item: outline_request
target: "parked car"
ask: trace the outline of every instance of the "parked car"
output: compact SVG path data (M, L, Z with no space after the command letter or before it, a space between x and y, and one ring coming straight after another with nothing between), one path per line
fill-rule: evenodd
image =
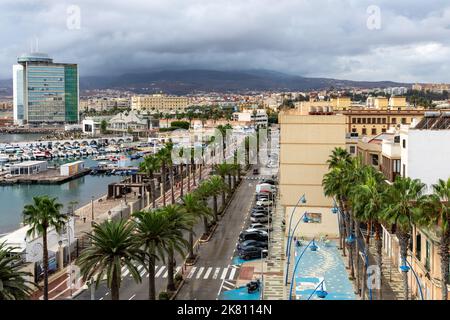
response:
M266 223L270 221L271 222L272 220L270 216L263 214L259 213L256 215L251 217L250 220L253 223Z
M275 185L277 184L275 180L271 179L266 179L262 180L262 183L267 184Z
M266 241L248 240L247 240L237 244L237 249L240 250L245 250L245 248L250 247L258 247L267 249L268 245L268 242Z
M262 229L252 228L249 227L249 228L244 231L245 232L258 232L262 234L263 235L268 235L268 232L267 231Z
M254 240L263 241L267 241L268 237L268 235L263 233L254 231L255 232L247 232L243 231L239 236L239 241Z
M261 215L266 216L272 215L271 214L271 212L267 211L259 211L257 212L252 212L250 215L250 217L257 217Z
M265 258L267 255L267 251L263 251L265 250L264 248L256 247L247 247L246 249L240 250L238 252L239 257L245 260L248 260L254 258L259 258L262 256L261 255Z
M257 204L255 205L268 206L273 204L273 201L271 200L266 199L264 200L259 200L255 203Z
M258 230L262 230L267 232L269 229L267 224L259 223L252 223L247 230L254 230L254 229ZM272 228L271 229L272 231Z

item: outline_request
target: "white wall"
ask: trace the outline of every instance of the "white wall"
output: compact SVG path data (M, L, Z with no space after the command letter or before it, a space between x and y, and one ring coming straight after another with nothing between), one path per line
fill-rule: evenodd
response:
M432 192L431 185L436 183L440 179L447 180L450 176L450 130L417 130L413 129L408 131L408 135L402 134L400 143L402 150L402 166L406 164L406 176L413 178L418 178L428 185L428 192ZM406 138L406 149L402 148L403 139Z

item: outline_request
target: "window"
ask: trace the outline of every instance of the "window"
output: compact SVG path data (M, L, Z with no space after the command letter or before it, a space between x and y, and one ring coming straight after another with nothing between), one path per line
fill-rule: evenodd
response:
M352 118L352 123L355 124L356 122L356 118Z
M357 131L357 129L356 128L352 128L352 133L356 133Z
M362 123L365 124L366 124L366 118L362 118Z
M357 118L357 123L360 124L361 124L361 118Z
M382 123L385 124L386 124L386 118L382 118Z
M350 153L353 154L355 153L355 146L350 146Z
M377 120L377 118L372 118L372 124L375 124Z
M428 239L426 242L426 250L425 263L425 267L429 272L431 269L431 243Z
M393 172L396 173L400 173L401 161L400 159L396 159L394 160L393 161Z
M367 130L368 129L364 128L362 130L362 135L366 135L367 134Z
M381 118L377 118L377 124L381 124L381 120L383 120Z
M402 142L402 147L405 148L406 148L406 139L403 139Z
M418 233L416 235L416 250L415 255L418 260L421 260L421 235L422 234Z
M373 166L378 166L379 162L379 156L376 154L371 154L371 162Z
M403 177L406 177L406 167L404 163L403 166Z
M386 128L382 128L382 133L385 133L386 132Z
M376 135L377 133L377 129L376 128L372 128L371 133L372 135Z
M392 118L392 124L396 124L397 123L397 119L396 118Z
M402 124L406 124L406 118L401 118L401 122Z

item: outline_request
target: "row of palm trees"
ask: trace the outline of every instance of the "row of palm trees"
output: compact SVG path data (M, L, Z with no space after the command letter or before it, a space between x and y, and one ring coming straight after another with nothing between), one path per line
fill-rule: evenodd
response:
M196 189L182 197L182 204L172 204L149 211L141 211L134 214L131 220L110 221L94 225L92 234L87 234L91 241L91 246L84 250L80 256L78 262L86 279L92 278L95 274L97 283L105 278L112 294L112 299L118 299L121 280L121 269L124 265L136 281L141 281L137 268L141 263L149 272L150 281L149 294L149 299L155 299L154 276L154 267L157 260L167 261L168 273L167 291L175 291L174 274L174 253L179 252L183 257L187 253L187 260L195 260L194 245L194 224L203 219L205 236L209 234L211 226L217 223L219 213L218 204L218 197L222 194L231 194L228 185L221 176L214 175L207 179L202 181ZM43 290L44 300L48 299L48 256L47 237L48 231L54 229L58 232L62 232L67 221L67 215L61 213L62 204L58 203L56 198L50 198L46 196L33 197L33 204L26 205L23 212L24 216L24 223L30 227L28 234L33 235L37 234L43 237L43 267L44 283ZM4 244L0 244L0 299L24 299L35 289L35 285L24 279L31 274L20 272L17 266L22 259ZM217 171L229 173L232 165L225 164L216 166ZM212 197L212 209L208 207L208 202ZM230 166L227 172L223 166ZM184 238L186 232L189 239Z
M373 167L362 164L361 159L351 157L349 153L341 148L335 148L328 161L329 171L324 177L322 184L326 195L334 198L339 209L340 215L339 223L340 237L340 246L343 250L343 254L346 255L345 248L348 247L348 260L351 277L355 279L356 268L356 284L359 290L361 285L362 298L365 298L366 282L366 268L360 273L358 253L363 246L363 240L367 249L373 234L375 242L376 254L376 260L380 273L382 269L382 224L395 233L399 241L401 258L405 267L407 263L408 248L414 226L426 228L436 233L439 237L439 252L441 263L441 277L442 299L447 301L447 286L449 277L450 211L450 177L447 181L439 180L437 184L433 185L431 194L425 194L426 185L419 180L406 177L397 176L393 183L387 183L384 175ZM404 298L408 300L409 294L407 268L402 268ZM361 224L366 224L366 232L365 237L360 229ZM381 290L379 290L379 299L381 299Z

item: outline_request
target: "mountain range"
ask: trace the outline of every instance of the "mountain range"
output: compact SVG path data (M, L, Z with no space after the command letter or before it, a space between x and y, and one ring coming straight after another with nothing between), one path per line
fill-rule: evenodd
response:
M362 88L380 88L400 86L407 86L411 84L400 83L389 81L356 81L327 78L321 78L305 77L267 70L244 70L232 71L196 70L166 70L135 73L128 73L116 76L87 76L80 79L80 90L105 89L111 89L128 90L139 94L161 92L179 95L198 92L226 92L271 91L296 91L320 89L357 87ZM12 80L0 80L0 94L6 95L12 93Z

